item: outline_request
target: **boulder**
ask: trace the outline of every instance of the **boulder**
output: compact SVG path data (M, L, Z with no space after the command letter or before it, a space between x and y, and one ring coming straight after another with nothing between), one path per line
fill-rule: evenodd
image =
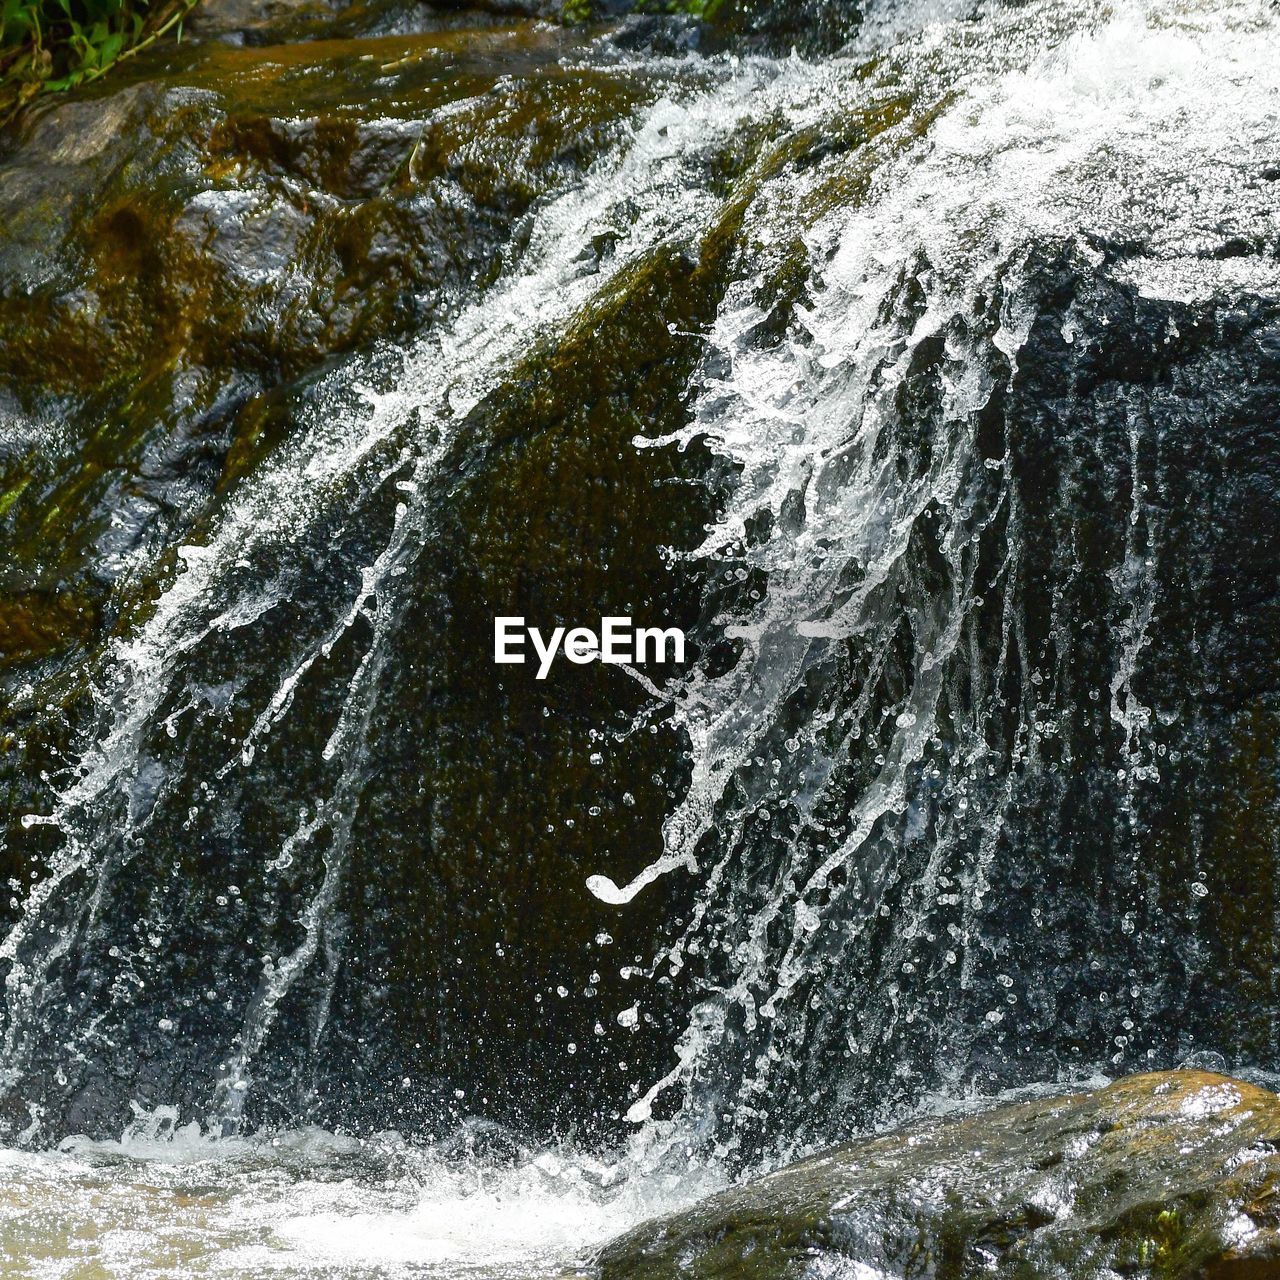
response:
M836 51L853 36L862 22L863 6L860 0L720 0L707 6L701 25L699 48L707 53L727 50L784 56L793 49L805 56L816 56Z
M154 51L75 96L46 97L0 139L0 572L0 591L35 622L0 622L0 662L75 650L94 628L57 625L60 617L92 618L127 565L180 535L264 452L264 398L350 352L439 322L492 281L519 246L511 240L533 203L576 178L652 88L647 77L559 62L578 37L528 23L487 30L245 47L218 43Z
M573 185L674 75L597 61L578 34L519 24L460 33L257 45L214 41L154 58L78 98L40 103L0 159L0 385L11 390L12 427L0 436L0 676L17 695L0 714L0 785L8 820L0 867L15 890L68 866L58 895L16 949L35 981L21 1049L22 1080L0 1109L0 1125L21 1133L38 1098L48 1135L119 1133L132 1100L221 1116L225 1065L276 961L312 944L309 969L272 1008L247 1119L441 1130L476 1112L529 1132L617 1123L617 1100L659 1069L679 1006L643 1013L633 1033L615 1020L638 996L630 976L675 908L667 893L622 916L585 889L607 849L615 874L636 874L661 846L661 823L684 770L674 726L627 734L645 691L612 668L535 677L491 664L493 615L524 611L536 625L575 624L628 608L640 620L693 626L700 584L669 569L662 548L694 544L709 513L703 452L633 448L636 434L663 434L684 422L686 385L727 282L737 223L734 205L682 249L658 245L556 332L533 334L462 424L421 505L432 513L380 599L397 620L378 641L379 685L361 693L364 744L345 758L325 753L369 644L365 613L326 642L387 543L407 481L395 470L350 476L228 576L267 617L262 627L218 628L147 676L168 688L120 781L62 820L91 835L92 858L73 863L51 813L65 761L115 708L87 686L112 660L107 642L141 620L185 566L178 544L197 544L311 423L368 412L353 384L388 391L407 375L395 340L446 326L525 250L539 203ZM299 930L335 856L327 843L294 840L305 806L341 787L341 871L313 944ZM291 671L301 672L284 717L253 754L242 747L259 713ZM584 273L610 260L615 234L583 242ZM425 430L410 411L382 452ZM735 161L691 158L726 181ZM47 937L76 938L45 964ZM78 910L90 884L100 905Z
M960 1117L923 1119L897 1132L841 1146L720 1194L681 1213L646 1223L605 1248L598 1260L601 1280L788 1280L819 1275L864 1280L930 1276L950 1280L984 1277L1150 1277L1157 1280L1260 1280L1280 1274L1280 1098L1263 1088L1218 1074L1188 1070L1132 1076L1095 1091L1014 1103Z

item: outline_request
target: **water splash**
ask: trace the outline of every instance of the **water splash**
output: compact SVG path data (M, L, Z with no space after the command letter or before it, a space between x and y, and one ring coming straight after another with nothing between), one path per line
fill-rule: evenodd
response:
M95 673L95 713L72 778L29 824L57 826L64 843L0 951L6 973L1 1080L15 1094L38 1062L45 1013L71 989L66 973L174 780L154 745L179 725L247 709L247 728L203 771L230 809L276 732L342 647L355 651L317 762L327 780L270 854L263 880L272 886L307 853L318 870L297 917L298 941L264 963L224 1051L206 1131L234 1133L283 1002L310 980L310 1048L322 1038L344 939L336 911L388 644L409 606L398 577L429 540L443 463L466 430L466 417L545 333L588 321L594 300L661 245L691 249L728 207L742 206L740 271L710 332L689 426L639 447L708 445L732 480L725 508L692 558L711 575L710 625L732 660L660 695L687 736L693 777L650 867L621 886L603 868L589 885L606 904L622 906L672 871L698 877L695 906L649 971L697 993L673 1069L632 1103L644 1161L657 1143L751 1158L760 1133L832 1137L845 1116L931 1088L965 1090L974 1058L1015 1054L1024 1009L1037 1032L1057 1018L1043 955L1017 956L990 906L1041 792L1092 751L1094 694L1125 772L1113 844L1134 864L1139 788L1159 783L1159 714L1138 687L1161 578L1162 525L1143 489L1160 471L1141 406L1127 407L1129 455L1123 478L1129 532L1108 567L1111 655L1095 689L1075 673L1074 596L1033 582L1031 485L1019 467L1019 424L1001 416L1033 328L1050 310L1040 290L1048 258L1127 287L1137 296L1187 302L1278 284L1274 256L1277 212L1259 182L1275 144L1275 16L1260 3L1199 7L1128 4L1100 17L1084 5L982 9L979 22L950 21L950 5L872 29L863 47L824 65L713 62L644 112L614 157L537 212L518 263L443 330L330 375L299 430L188 547L138 628L116 641ZM350 512L370 513L375 545L339 601L269 665L264 687L230 679L208 655L226 635L273 638L273 614L297 594L307 569L296 541ZM1135 926L1107 959L1105 1002L1085 1030L1128 1061L1161 1002L1133 959L1155 936ZM138 947L103 979L111 1001L137 999L165 942L161 921L140 918ZM709 161L765 120L778 141L727 196L708 180ZM1082 297L1053 318L1067 348L1106 323ZM59 1047L72 1062L95 1053L96 1014ZM1141 916L1142 886L1120 884L1121 919ZM1040 905L1026 906L1029 937L1049 923ZM44 1139L37 1107L25 1140Z
M1145 898L1137 789L1159 784L1160 733L1135 686L1160 589L1153 429L1142 403L1115 406L1129 421L1129 516L1103 613L1111 654L1090 690L1062 582L1053 584L1047 643L1030 639L1027 625L1046 589L1032 577L1025 509L1034 460L1015 457L1018 423L1001 420L1026 341L1041 312L1045 264L1056 255L1083 277L1104 269L1141 296L1183 303L1277 288L1277 208L1258 179L1277 140L1274 12L1257 5L1198 7L1128 4L1102 17L1061 6L987 12L978 45L956 24L926 23L888 56L918 101L948 103L915 144L878 166L864 199L823 214L821 168L784 207L817 209L802 231L811 282L782 338L771 338L768 271L735 285L712 330L692 422L648 447L706 442L736 476L726 509L694 556L712 572L717 623L738 653L726 673L693 676L672 700L692 747L693 782L666 827L664 854L625 886L598 875L590 886L604 902L622 905L666 873L690 871L699 883L691 918L649 970L675 981L687 967L703 992L669 1071L630 1107L631 1120L650 1123L644 1142L714 1133L719 1155L752 1158L762 1135L820 1132L933 1087L964 1089L974 1061L1003 1061L1055 999L990 908L993 886L1027 842L1028 795L1094 753L1087 726L1069 725L1077 699L1107 699L1123 790L1113 882L1128 937ZM1119 985L1086 1038L1116 1063L1138 1061L1138 1042L1160 1024L1160 975L1144 984L1115 957ZM746 235L767 246L789 233L763 201ZM1064 477L1063 514L1088 501L1084 481ZM1151 950L1171 944L1156 928L1145 939ZM677 1120L653 1123L660 1100ZM1062 340L1079 337L1069 309Z
M416 1145L391 1132L356 1140L313 1127L225 1138L180 1121L174 1108L135 1109L135 1118L116 1141L68 1138L55 1153L0 1152L0 1164L11 1192L0 1212L0 1250L31 1265L34 1274L63 1274L68 1267L84 1266L155 1279L193 1274L308 1276L471 1276L510 1280L579 1273L595 1247L649 1216L675 1209L721 1185L708 1170L683 1180L631 1177L631 1171L564 1147L524 1148L512 1135L469 1127L433 1145Z

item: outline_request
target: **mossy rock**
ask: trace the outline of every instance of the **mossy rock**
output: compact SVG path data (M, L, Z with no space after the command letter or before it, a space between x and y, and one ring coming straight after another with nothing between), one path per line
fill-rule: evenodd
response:
M706 6L698 47L707 52L731 51L761 53L784 56L793 48L805 56L815 56L836 51L855 34L862 21L864 5L858 0L714 0Z
M920 1121L899 1132L839 1147L723 1193L679 1214L645 1224L607 1247L599 1257L600 1280L795 1280L816 1275L1018 1280L1040 1277L1085 1280L1116 1274L1148 1280L1251 1280L1280 1275L1280 1097L1256 1086L1212 1073L1179 1071L1132 1076L1097 1091L1007 1105L959 1118Z
M0 667L33 659L62 648L71 640L84 637L93 630L92 612L71 596L30 594L0 600Z
M610 279L561 331L535 335L465 422L439 473L429 533L407 558L365 750L353 757L351 860L325 943L340 971L317 965L283 1005L257 1075L251 1118L437 1130L475 1110L530 1132L618 1126L617 1103L660 1064L678 1004L626 1032L615 1015L637 996L620 971L643 958L684 883L624 916L588 895L591 873L634 874L661 848L661 822L680 785L680 735L670 727L612 742L646 699L639 685L609 668L541 682L491 665L492 615L516 609L544 627L630 608L638 619L693 627L702 597L695 577L671 573L660 549L697 542L713 502L700 452L635 449L636 433L666 434L684 423L686 382L732 271L740 204L708 202L715 215L680 251L662 245ZM357 625L318 663L249 769L212 784L202 761L237 759L255 704L328 625L380 551L399 495L390 483L366 490L354 479L289 539L263 575L287 574L291 586L262 629L211 634L179 663L173 698L146 729L145 767L124 786L149 835L134 841L123 820L99 850L102 866L127 859L129 875L108 877L99 914L71 953L84 978L73 1001L38 1024L21 1095L46 1102L50 1131L119 1132L130 1099L168 1100L207 1115L219 1066L252 1000L263 954L286 955L323 865L323 847L305 848L285 873L271 869L306 804L331 793L336 767L323 753L368 637ZM502 245L533 201L573 176L649 87L641 77L552 69L472 82L476 94L395 145L381 123L361 124L388 103L324 111L303 127L285 119L277 52L209 47L181 76L204 75L210 60L243 68L258 110L212 116L199 155L232 193L261 182L299 216L290 188L312 191L314 212L380 200L422 201L427 236L433 209L486 209L493 222L424 256L435 270L460 273L438 314L484 291L470 271L497 272ZM199 473L175 444L198 433L198 416L168 400L167 364L160 368L158 401L138 396L114 431L79 411L70 422L97 430L52 503L38 480L18 481L8 518L28 516L25 571L64 583L93 578L96 514L129 510L113 495L155 455L194 501L156 528L155 565L113 594L97 633L125 633L173 577L176 539L201 540L214 518L309 414L360 411L328 401L311 368L323 351L257 376L263 389L227 412ZM48 810L39 779L66 742L51 724L86 708L77 673L94 670L92 635L35 668L39 691L2 722L11 739L0 776L9 793L11 831L6 870L25 883L57 847L51 827L18 831L21 814ZM234 314L172 341L182 353L209 335L207 352L246 378L265 351ZM519 96L572 84L572 101L593 119L583 133L531 130ZM426 95L460 91L464 76L434 40L412 43ZM217 300L234 287L238 254L220 255L217 226L191 249ZM363 383L402 369L390 346L354 356ZM143 999L117 998L123 970L149 973ZM394 280L369 268L368 303L376 306ZM315 1032L316 993L333 981L322 1038ZM290 47L305 81L323 49ZM171 182L139 183L139 202L166 200ZM708 181L728 188L738 159L709 167ZM35 475L45 462L34 439L23 463ZM72 913L80 879L71 879L64 900ZM133 933L142 918L159 947ZM67 1052L88 1025L93 1042ZM316 72L317 92L339 92Z
M347 353L442 320L491 282L518 245L518 226L534 202L575 179L655 89L648 78L559 61L577 38L548 28L506 24L504 28L248 48L218 43L156 50L76 96L42 99L0 142L0 422L0 592L27 598L74 593L110 624L106 594L126 565L155 552L192 524L262 450L263 399ZM42 642L10 653L74 655L84 629L66 628L60 644L45 625Z

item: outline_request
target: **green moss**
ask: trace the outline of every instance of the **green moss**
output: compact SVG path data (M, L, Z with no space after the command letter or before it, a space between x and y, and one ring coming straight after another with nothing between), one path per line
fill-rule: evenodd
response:
M723 0L637 0L636 12L692 16L696 18L711 18Z
M0 518L6 515L30 483L31 475L24 475L0 492Z
M724 0L637 0L632 7L633 12L644 14L674 16L682 15L698 19L711 20ZM603 18L605 14L598 0L565 0L561 13L562 20L571 25L580 25Z

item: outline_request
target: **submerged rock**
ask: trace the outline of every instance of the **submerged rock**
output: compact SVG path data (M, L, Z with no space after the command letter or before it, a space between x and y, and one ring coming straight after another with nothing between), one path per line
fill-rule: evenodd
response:
M601 1280L786 1280L822 1276L866 1280L926 1276L957 1280L973 1277L1149 1277L1164 1280L1255 1280L1280 1274L1280 1097L1253 1085L1204 1071L1179 1071L1132 1076L1098 1091L1007 1105L961 1118L927 1120L890 1135L842 1146L716 1196L682 1213L645 1224L606 1248L599 1259Z

